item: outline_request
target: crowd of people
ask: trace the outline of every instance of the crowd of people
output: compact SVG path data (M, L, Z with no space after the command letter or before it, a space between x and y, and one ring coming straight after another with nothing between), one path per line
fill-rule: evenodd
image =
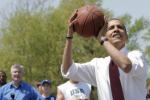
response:
M92 91L91 86L90 84L77 81L75 81L70 79L64 83L61 84L57 86L57 93L56 95L52 95L51 91L51 87L52 83L51 81L46 79L38 82L36 83L36 87L34 87L30 85L23 80L22 79L24 75L24 69L22 65L18 64L13 64L11 68L11 73L12 81L7 83L7 76L5 72L6 71L0 70L0 100L56 100L57 97L57 100L94 100L91 91ZM148 85L147 87L147 91L146 100L150 100L150 88Z
M56 96L57 98L57 100L92 100L91 97L91 85L82 82L78 82L71 80L70 80L63 84L60 84L58 87L57 95L53 95L51 87L52 87L52 83L51 80L43 79L45 80L40 81L34 86L31 85L23 80L24 72L25 74L24 68L22 65L18 64L15 64L11 66L11 75L12 81L7 83L7 76L5 72L4 71L0 71L0 100L56 100Z

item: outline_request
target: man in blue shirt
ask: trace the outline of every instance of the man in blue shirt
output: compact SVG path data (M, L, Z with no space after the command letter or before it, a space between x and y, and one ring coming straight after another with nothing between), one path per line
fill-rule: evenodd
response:
M11 69L11 73L12 81L8 83L0 88L0 100L36 100L38 96L37 92L35 90L32 86L27 83L23 81L22 80L22 79L24 75L24 69L22 65L18 64L13 64L15 65L12 65Z

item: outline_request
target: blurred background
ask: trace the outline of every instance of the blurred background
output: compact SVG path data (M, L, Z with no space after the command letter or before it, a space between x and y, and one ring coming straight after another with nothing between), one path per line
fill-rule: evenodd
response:
M54 93L56 93L56 86L66 81L66 80L62 78L60 71L61 62L67 29L67 22L70 16L74 10L79 8L87 4L96 4L99 8L104 10L105 15L110 18L115 17L119 18L125 23L129 35L128 48L129 50L138 49L142 50L144 52L146 59L146 63L149 68L149 73L150 73L150 44L149 45L150 37L150 14L149 12L150 6L148 5L150 1L146 0L138 0L138 2L135 0L74 0L0 0L0 61L0 68L6 71L8 77L8 81L11 81L10 74L10 68L12 64L17 63L24 65L26 72L24 79L28 82L34 85L34 82L45 79L49 79L52 80ZM84 38L75 34L76 35L73 40L74 42L73 53L74 53L73 57L76 62L82 62L90 60L94 57L106 56L107 54L99 44L97 40L93 37L89 38ZM146 84L150 84L150 80L148 79ZM96 91L94 87L94 96ZM148 73L149 78L150 78L150 74L149 75Z

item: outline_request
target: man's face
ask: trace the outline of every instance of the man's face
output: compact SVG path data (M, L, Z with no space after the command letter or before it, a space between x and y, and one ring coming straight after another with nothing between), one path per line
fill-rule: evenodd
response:
M42 91L45 93L49 93L50 91L50 84L48 83L44 83L42 86Z
M12 79L15 83L19 83L22 79L23 75L23 71L19 68L13 68L11 71Z
M37 88L40 93L41 93L42 89L42 85L39 85Z
M127 34L124 28L124 25L120 22L122 21L116 20L112 20L108 22L107 30L106 35L105 35L112 44L116 47L120 49L125 45L125 41L126 43L128 36L127 38Z
M6 75L4 73L0 72L0 85L2 85L6 83L6 79L7 79Z

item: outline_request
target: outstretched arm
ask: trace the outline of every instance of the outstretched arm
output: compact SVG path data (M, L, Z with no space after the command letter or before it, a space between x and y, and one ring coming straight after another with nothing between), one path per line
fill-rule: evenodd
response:
M125 72L127 73L130 72L131 68L132 68L132 64L130 60L127 56L122 53L116 48L108 41L106 41L105 43L104 41L104 45L103 43L105 50L106 48L107 53L111 56L112 60Z
M132 68L132 64L130 60L126 55L121 52L120 53L120 49L122 49L125 45L126 40L127 42L127 37L128 37L125 29L123 24L122 24L120 20L116 19L108 21L106 23L100 32L98 36L98 39L105 49L108 54L109 54L111 58L123 71L127 73L130 72L131 68Z
M77 12L77 10L70 19L69 21L69 25L67 34L66 38L66 42L65 46L64 51L62 62L62 66L65 73L67 72L69 68L72 64L72 41L74 30L74 28L73 28L75 21L76 23Z

